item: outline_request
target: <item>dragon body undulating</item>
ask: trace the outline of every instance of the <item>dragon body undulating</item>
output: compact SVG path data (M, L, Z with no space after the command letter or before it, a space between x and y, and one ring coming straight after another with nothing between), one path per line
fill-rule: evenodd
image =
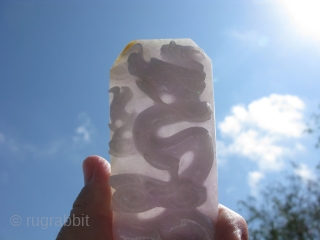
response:
M115 235L116 239L125 239L129 240L140 239L201 239L206 240L213 239L214 226L209 218L197 209L207 200L207 189L204 184L213 166L214 156L213 140L209 131L201 126L191 126L169 136L163 137L158 133L162 128L171 125L185 122L194 123L206 122L212 118L212 109L208 102L199 100L201 95L206 87L204 67L200 62L204 57L202 53L190 46L182 46L172 42L161 47L161 59L151 57L149 61L144 60L142 45L135 46L139 50L129 54L127 60L128 73L135 78L137 88L153 101L153 105L138 113L128 113L125 108L133 95L131 89L127 87L113 87L110 91L113 95L110 114L111 122L109 126L114 133L109 145L111 155L120 158L134 154L139 154L151 167L167 172L170 180L164 181L141 174L133 173L116 174L110 177L109 183L115 190L112 199L113 210L118 213L129 214L138 214L159 207L165 209L160 215L150 221L124 223L116 230ZM184 170L179 169L182 156L188 152L192 152L192 159ZM124 133L130 131L130 137L124 137Z

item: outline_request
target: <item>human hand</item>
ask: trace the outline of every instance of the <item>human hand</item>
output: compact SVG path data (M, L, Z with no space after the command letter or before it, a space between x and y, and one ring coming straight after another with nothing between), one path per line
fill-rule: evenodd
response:
M90 239L97 240L112 240L112 211L110 210L111 196L111 189L108 183L108 181L111 171L110 164L104 159L98 156L90 156L84 160L83 165L84 179L85 185L79 194L73 205L70 215L70 219L77 217L88 220L79 226L74 226L69 222L61 228L56 240L86 240ZM248 240L248 231L246 222L241 216L220 204L219 207L219 215L216 227L215 240Z

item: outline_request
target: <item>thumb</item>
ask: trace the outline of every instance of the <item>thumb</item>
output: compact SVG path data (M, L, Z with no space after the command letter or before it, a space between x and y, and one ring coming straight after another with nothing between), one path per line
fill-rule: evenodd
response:
M61 240L68 239L112 239L112 211L110 210L111 194L111 189L108 183L111 170L110 165L104 158L97 156L90 156L84 160L83 165L84 180L85 184L74 203L67 223L61 229L57 239Z
M108 182L110 176L111 170L110 165L104 158L97 156L90 156L84 160L83 164L83 168L84 178L85 185L79 194L73 205L71 213L77 215L85 213L88 214L100 215L112 218L112 213L110 209L111 195L111 189Z

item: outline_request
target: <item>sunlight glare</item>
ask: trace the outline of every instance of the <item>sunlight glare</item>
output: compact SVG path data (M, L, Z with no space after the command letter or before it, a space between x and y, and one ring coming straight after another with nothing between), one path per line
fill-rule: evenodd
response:
M289 13L290 16L299 29L303 35L307 35L319 41L320 41L320 0L280 0L281 3Z

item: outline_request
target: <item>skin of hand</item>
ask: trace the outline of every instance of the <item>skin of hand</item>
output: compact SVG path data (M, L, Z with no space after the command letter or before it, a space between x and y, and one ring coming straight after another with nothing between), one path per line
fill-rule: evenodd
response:
M112 240L112 211L110 210L111 196L111 189L108 183L108 181L111 171L110 165L104 158L97 156L90 156L84 160L83 164L84 180L85 185L74 202L68 222L61 229L56 239L57 240ZM240 215L221 205L219 205L219 213L218 220L216 224L215 240L248 240L248 231L246 222ZM82 222L79 227L71 222L76 222L76 217L78 221L80 218Z

